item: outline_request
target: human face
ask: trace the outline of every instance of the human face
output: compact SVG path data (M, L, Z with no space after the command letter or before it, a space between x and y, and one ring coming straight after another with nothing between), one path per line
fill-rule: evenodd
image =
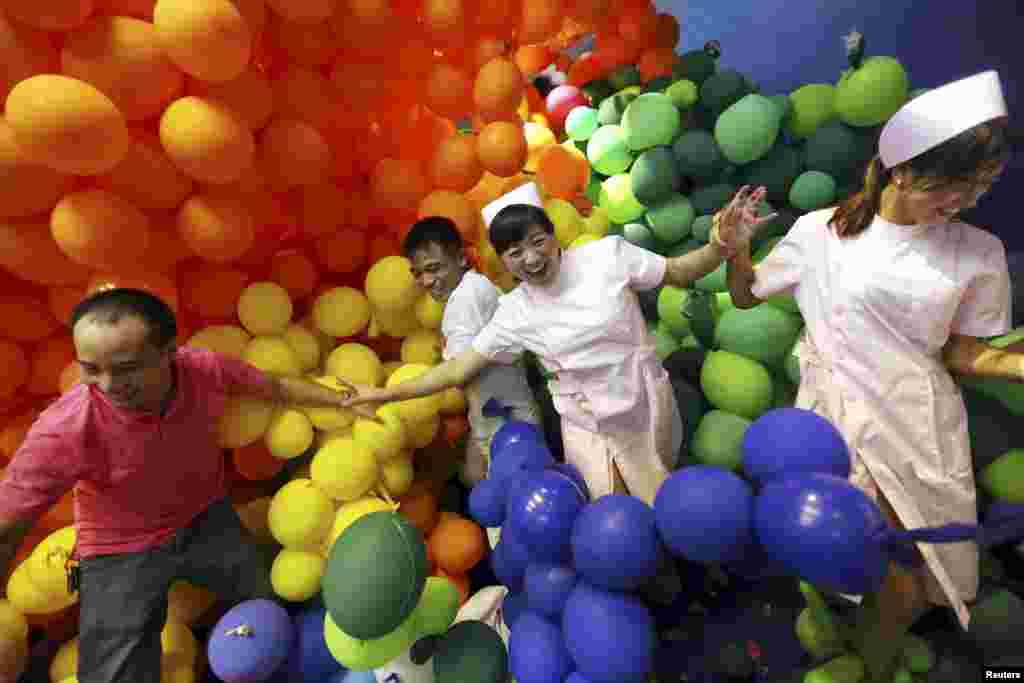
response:
M411 270L419 285L429 292L432 298L443 304L459 284L468 267L467 259L460 249L458 253L437 243L429 243L415 251L411 259Z
M560 267L560 247L554 236L538 225L531 225L522 240L513 244L500 255L507 270L520 281L537 286L545 286L554 282L558 275Z
M959 212L974 207L982 196L987 193L1000 177L1005 163L989 169L984 169L968 180L951 182L924 178L916 179L908 174L896 177L897 183L904 210L911 222L918 224L950 223Z
M131 315L123 316L115 323L99 320L87 315L74 326L73 335L82 383L97 387L115 406L137 410L160 411L173 385L171 363L173 344L162 350L151 343L149 326L141 318Z

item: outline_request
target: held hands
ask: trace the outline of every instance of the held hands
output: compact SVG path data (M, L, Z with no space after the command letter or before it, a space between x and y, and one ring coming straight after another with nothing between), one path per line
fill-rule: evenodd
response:
M759 226L775 218L777 213L759 216L757 208L766 195L766 187L760 187L753 189L749 186L742 186L730 203L714 216L714 224L710 237L710 241L720 247L725 253L727 259L733 258L737 252L748 247Z
M384 402L375 396L376 387L356 385L340 377L335 376L336 381L342 386L342 400L339 407L350 409L362 416L380 421L375 412L378 404Z

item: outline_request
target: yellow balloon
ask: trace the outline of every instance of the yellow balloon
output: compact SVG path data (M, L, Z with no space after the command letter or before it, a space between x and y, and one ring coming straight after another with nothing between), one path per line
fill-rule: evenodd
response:
M441 413L447 415L452 415L465 413L467 409L467 404L465 394L459 387L452 387L441 393L442 398Z
M406 363L417 363L429 365L435 365L441 361L443 341L439 333L435 330L419 329L409 334L403 341L401 347L401 360Z
M436 438L440 430L441 421L439 414L425 420L411 423L408 430L408 446L413 449L425 448Z
M351 287L337 287L328 290L317 297L312 305L312 318L317 329L324 333L333 337L348 337L356 335L366 327L370 320L370 306L366 296L361 292Z
M414 465L410 456L404 455L392 459L380 465L381 481L392 496L401 496L408 492L412 485L415 477Z
M401 256L387 256L377 261L369 270L366 277L365 286L366 295L374 308L384 311L396 311L409 308L415 304L418 297L422 292L413 276L409 259Z
M161 641L163 660L176 666L192 668L196 665L199 649L199 645L191 629L186 625L172 619L168 619L161 634Z
M596 206L591 210L591 214L583 219L583 228L584 234L592 234L598 237L603 237L607 235L610 229L611 222L610 217L606 209L602 207Z
M353 427L353 437L357 443L373 452L378 462L384 462L398 455L405 446L407 437L405 424L393 403L378 408L377 415L383 422L378 422L364 418L357 418Z
M250 341L246 348L243 359L250 364L265 372L276 375L299 376L302 371L298 358L292 348L285 340L283 336L257 336Z
M352 343L346 343L338 346L328 355L325 365L326 372L329 376L340 378L353 384L368 386L379 386L384 379L381 360L375 351L362 344Z
M555 227L555 237L563 247L567 247L579 236L583 229L583 223L582 218L574 205L563 199L554 198L547 201L544 208Z
M375 325L378 332L377 336L383 334L396 338L404 338L420 328L412 305L404 308L391 310L379 308L375 308L373 312L373 321L371 326Z
M442 398L440 394L436 394L403 401L397 403L398 409L403 418L412 422L423 421L436 415L441 408ZM430 366L419 364L405 364L394 372L387 380L386 386L390 387L415 378L430 370Z
M253 36L247 22L234 3L229 0L204 0L198 3L191 0L158 0L153 8L153 22L159 42L170 59L185 72L201 81L224 82L238 77L248 65L252 51Z
M349 501L361 498L377 481L379 476L378 465L373 452L358 443L353 439L339 438L327 442L318 450L311 463L311 471L313 482L334 500Z
M288 326L283 334L284 340L294 353L302 372L310 372L319 366L320 360L320 343L315 334L302 325L293 323Z
M397 510L397 506L375 497L365 497L350 502L344 503L337 510L331 530L328 536L328 540L324 547L325 552L329 553L338 537L357 520L364 516L373 512Z
M330 499L313 481L306 479L298 479L285 484L273 497L268 514L269 527L275 539L285 548L302 549L315 549L321 544L328 531L333 520L334 507Z
M547 126L541 125L535 122L527 122L523 124L524 134L527 142L528 156L524 169L528 172L535 173L537 169L541 152L548 146L557 143L555 135Z
M75 546L77 536L75 526L67 526L52 533L37 545L25 563L29 578L37 589L45 594L65 598L71 597L67 590L66 564Z
M279 552L273 563L271 571L271 582L275 592L278 596L291 602L302 602L311 598L320 590L322 577L325 567L325 560L320 554L301 550L293 550L285 548Z
M336 431L350 427L355 419L355 415L350 410L337 408L313 406L303 406L301 409L317 429L328 431ZM332 376L314 378L313 381L324 386L341 392L345 388Z
M163 658L161 664L161 676L160 683L196 683L197 674L194 668L178 665L175 659L171 659Z
M64 596L47 593L37 588L30 578L25 562L21 562L10 577L7 584L7 597L13 607L23 614L28 615L42 615L55 613L73 604L77 599L77 593L71 597L66 597L66 590Z
M183 580L177 580L172 583L168 591L168 619L188 625L192 624L200 618L217 600L217 595L209 590L195 585Z
M23 614L16 609L9 600L0 600L0 638L19 639L23 639L27 638L29 630L28 623Z
M568 246L569 249L577 248L598 240L601 238L594 234L582 233L571 242Z
M439 330L443 319L444 305L436 300L429 294L424 293L417 301L415 308L416 318L420 326L426 329L435 330Z
M61 645L50 664L49 673L51 681L64 681L69 678L75 676L78 668L78 659L79 639L76 637Z
M211 325L203 328L196 332L187 342L187 346L202 348L227 355L241 360L252 337L247 331L240 327L232 325Z
M275 458L284 459L290 459L302 455L312 444L314 440L314 432L312 423L305 413L295 409L286 409L278 412L271 421L265 435L265 442L269 451Z
M240 448L254 442L264 435L269 426L274 413L274 405L270 401L241 396L232 398L227 402L219 423L219 434L218 443L220 447L229 449Z
M274 282L257 282L246 287L239 298L237 309L238 316L244 327L251 333L258 336L280 335L286 330L293 313L293 305L287 290Z

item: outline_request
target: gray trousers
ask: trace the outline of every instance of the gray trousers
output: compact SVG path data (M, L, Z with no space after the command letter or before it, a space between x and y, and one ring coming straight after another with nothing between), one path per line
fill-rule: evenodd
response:
M169 586L176 579L183 579L216 592L221 598L235 601L258 598L274 598L266 555L254 544L228 499L224 499L211 505L188 526L180 530L165 543L155 548L140 552L90 557L81 561L79 661L78 683L161 683L161 634L167 618Z

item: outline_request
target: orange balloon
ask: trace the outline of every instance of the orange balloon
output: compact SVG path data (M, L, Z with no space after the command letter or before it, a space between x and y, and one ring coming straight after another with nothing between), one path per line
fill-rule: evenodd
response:
M31 410L17 415L0 424L0 456L5 460L12 458L24 440L31 426L38 416L38 411ZM0 350L3 346L3 342L0 342Z
M455 124L450 120L439 116L427 108L416 104L407 110L396 124L397 140L403 158L414 159L429 164L441 142L455 134Z
M171 274L182 262L195 258L195 254L186 244L176 229L176 219L173 213L159 215L150 214L151 221L155 224L153 229L150 233L149 245L143 259L143 263L145 271Z
M475 8L475 15L476 28L480 33L484 33L507 37L514 33L519 13L519 0L488 0L484 2L480 2Z
M71 361L62 371L59 380L59 390L61 394L65 393L79 383L80 379L80 367L76 361Z
M366 265L368 249L366 233L346 227L333 233L317 239L314 247L314 251L321 265L329 272L343 274L354 273Z
M540 153L536 174L538 183L546 195L571 201L586 190L590 177L589 163L579 150L571 150L562 145L549 145Z
M517 50L515 54L515 61L522 73L528 75L535 74L544 70L554 61L555 53L551 48L544 44L534 44L532 45L521 45Z
M453 446L459 443L465 437L469 430L469 424L467 418L463 415L451 415L444 417L443 422L444 438L448 444Z
M467 73L454 65L441 62L434 65L427 77L424 87L424 102L433 111L439 115L454 120L460 120L470 113L472 106L473 83Z
M86 295L87 288L85 284L63 287L54 287L48 290L48 296L49 310L58 321L67 324L74 308Z
M474 244L479 238L479 215L472 203L461 194L447 190L436 190L423 199L419 207L418 218L422 219L431 216L439 216L451 219L455 224L465 244Z
M475 107L480 116L489 121L497 120L509 112L515 112L524 95L526 84L523 74L513 60L500 57L491 60L479 70L474 84L473 97Z
M255 240L255 221L247 205L239 198L217 194L197 193L187 199L178 211L177 222L178 232L184 242L196 255L205 260L221 263L228 263L236 260L248 250Z
M522 126L511 122L499 121L488 124L481 130L477 142L478 157L484 169L499 177L510 177L520 172L525 165L528 155L528 146Z
M87 289L87 294L114 288L131 288L146 291L158 297L173 310L180 319L180 311L178 291L176 284L169 276L157 273L129 274L101 273L95 276L90 280Z
M602 78L607 74L608 70L605 65L594 52L584 52L574 61L567 73L567 84L571 85L580 86Z
M331 150L326 140L315 127L303 121L294 119L274 119L259 135L258 150L260 162L272 180L282 187L288 187L314 185L326 179L328 170L331 166Z
M457 133L442 141L437 147L429 166L430 181L439 189L445 189L457 192L465 192L473 188L481 179L484 171L477 154L477 136L471 133Z
M27 355L22 347L10 341L0 339L0 400L5 400L11 397L25 384L29 377L29 368Z
M433 576L444 578L452 582L458 591L460 596L460 606L465 605L469 598L471 585L468 575L452 574L447 573L443 569L437 568L434 572Z
M50 336L61 327L61 323L52 316L45 301L29 294L10 294L2 293L0 297L0 318L3 322L3 336L18 342L36 342Z
M652 3L648 1L639 3L634 6L627 6L621 13L618 24L619 33L625 41L637 46L649 46L656 35L658 21L656 9Z
M423 21L428 35L437 44L443 46L450 46L464 41L466 32L466 13L462 0L423 0L422 13Z
M58 245L52 235L47 221L36 220L21 222L0 222L0 266L18 274L20 279L43 285L69 285L83 283L88 279L92 271L89 266L73 261Z
M430 535L429 542L437 567L448 574L465 574L484 558L487 548L486 535L481 527L468 519L455 517L441 519Z
M371 190L373 198L379 207L386 209L414 211L422 199L429 191L428 182L419 162L413 160L384 158L375 166L371 179Z
M495 36L485 35L476 42L470 55L472 67L477 70L493 59L504 56L508 53L508 43L504 40Z
M393 235L386 233L377 233L371 240L369 245L367 262L371 264L387 256L400 255L401 251L398 239Z
M102 190L86 190L67 194L57 204L50 216L50 224L53 237L60 249L74 261L96 269L117 269L137 267L147 248L150 229L148 217L132 204L118 195Z
M31 368L29 378L24 389L31 394L44 396L60 393L60 376L64 369L76 357L72 337L67 332L47 339L43 341L33 349L31 356Z
M250 283L250 276L240 269L212 264L201 264L182 274L181 296L185 309L207 320L218 320L233 319L236 314L237 302L242 292Z
M674 50L679 41L680 35L680 26L678 20L672 14L666 13L658 13L656 16L656 23L652 40L651 47L665 48Z
M273 14L267 37L275 43L289 62L309 67L318 67L329 63L334 60L340 50L329 22L325 21L315 23L290 21L279 18L277 14Z
M519 30L517 36L520 44L530 44L543 42L557 35L561 27L563 16L563 9L562 0L522 0Z
M420 530L424 537L428 537L437 524L439 515L437 500L434 494L425 488L411 489L409 493L400 499L399 513L406 517L410 522Z
M280 472L284 465L284 461L272 456L264 441L260 439L245 447L234 449L232 454L234 467L239 474L246 479L253 481L260 481L272 478Z
M316 265L305 252L295 249L278 251L271 259L270 266L269 280L278 284L287 290L293 302L301 301L310 295L315 289L319 281L319 275Z
M627 41L621 36L616 33L598 33L595 40L594 55L606 69L610 71L626 64L633 63L638 56L640 48Z
M677 60L675 53L672 48L654 47L643 51L637 64L642 79L646 82L665 76L671 76Z
M55 530L68 526L74 522L74 495L73 491L68 491L42 516L37 524L40 527L48 531Z

